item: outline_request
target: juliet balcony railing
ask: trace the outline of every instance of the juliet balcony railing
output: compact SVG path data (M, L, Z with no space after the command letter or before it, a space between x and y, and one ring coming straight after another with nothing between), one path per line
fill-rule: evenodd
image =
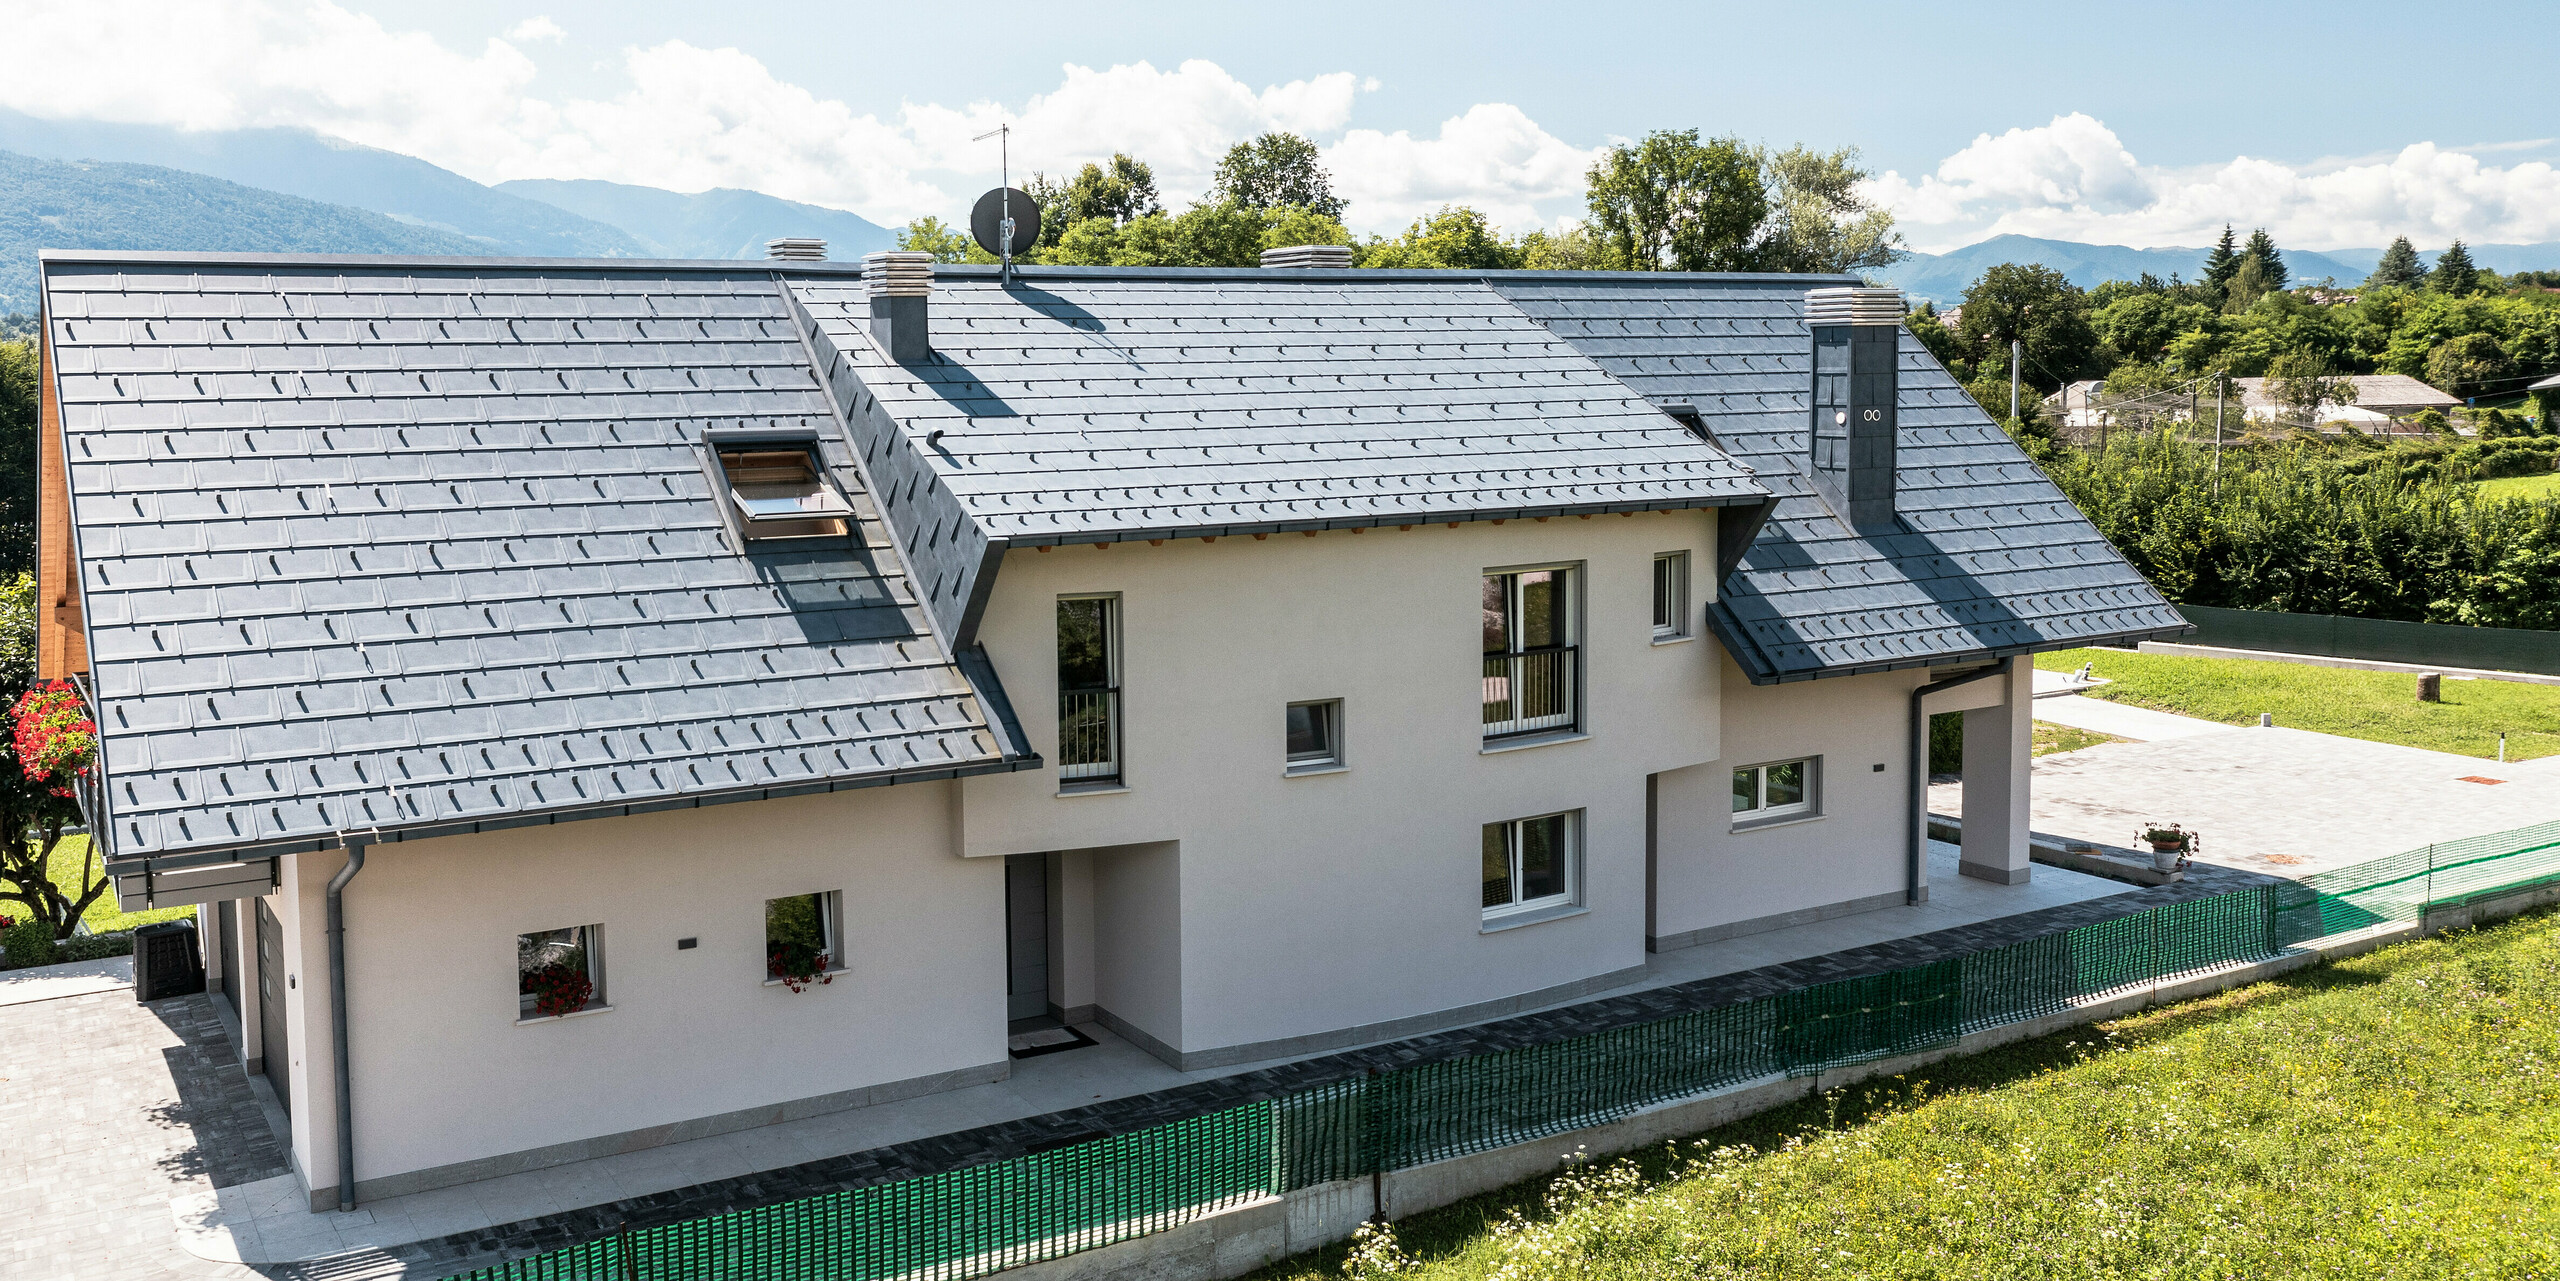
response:
M1059 777L1062 783L1116 782L1121 776L1120 727L1120 691L1115 687L1061 691L1059 727Z
M1484 654L1483 687L1483 735L1488 739L1512 735L1570 729L1576 724L1578 704L1578 647L1550 646Z

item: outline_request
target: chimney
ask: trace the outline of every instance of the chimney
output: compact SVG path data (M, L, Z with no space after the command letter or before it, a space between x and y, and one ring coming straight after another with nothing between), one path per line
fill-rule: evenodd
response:
M1265 249L1260 256L1260 266L1266 269L1348 268L1352 265L1352 250L1349 246L1329 245L1299 245Z
M817 238L787 238L768 241L768 260L800 261L825 261L827 256L827 241Z
M1854 529L1887 529L1895 522L1896 446L1899 340L1903 311L1901 293L1892 288L1840 287L1807 291L1805 319L1812 332L1811 473L1822 493Z
M919 251L887 251L868 254L863 259L863 275L870 301L873 335L878 344L898 364L914 364L928 361L932 352L928 322L928 300L932 291L934 255Z

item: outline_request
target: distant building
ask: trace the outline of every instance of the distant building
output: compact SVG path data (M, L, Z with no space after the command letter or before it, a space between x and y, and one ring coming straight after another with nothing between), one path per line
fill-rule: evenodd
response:
M2362 428L2400 429L2426 409L2448 412L2461 406L2462 401L2414 378L2393 374L2344 376L2357 392L2350 403L2320 407L2317 426L2325 432L2333 422L2347 422ZM2240 394L2242 411L2246 419L2263 422L2294 421L2298 412L2272 396L2267 378L2240 378L2233 380Z

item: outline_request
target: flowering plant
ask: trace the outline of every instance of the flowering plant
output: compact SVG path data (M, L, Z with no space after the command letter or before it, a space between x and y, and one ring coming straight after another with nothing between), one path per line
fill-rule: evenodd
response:
M41 682L21 696L13 709L15 750L26 778L45 785L57 797L72 798L71 780L86 775L94 765L97 746L97 727L75 687L66 679Z
M813 985L832 984L833 975L829 972L831 961L830 954L803 943L775 941L768 944L768 973L771 978L778 980L795 993Z
M2146 824L2138 836L2158 849L2172 849L2190 853L2194 852L2200 845L2199 834L2185 830L2181 825L2174 824Z
M522 973L521 990L535 996L535 1015L542 1017L553 1017L577 1012L586 1008L593 995L593 986L582 965L574 961L556 961Z

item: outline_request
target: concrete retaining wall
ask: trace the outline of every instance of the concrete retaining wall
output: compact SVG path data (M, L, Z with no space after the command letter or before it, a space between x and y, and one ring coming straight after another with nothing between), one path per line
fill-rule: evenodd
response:
M2065 1011L1968 1035L1951 1045L1802 1078L1769 1077L1653 1107L1618 1122L1390 1173L1375 1183L1385 1205L1378 1206L1368 1178L1322 1184L1230 1209L1168 1231L1003 1273L1027 1281L1077 1281L1105 1277L1158 1281L1223 1281L1347 1238L1375 1212L1397 1219L1444 1207L1479 1194L1558 1172L1567 1159L1622 1154L1682 1139L1830 1089L1905 1073L1933 1063L2128 1015L2146 1007L2190 1000L2451 929L2487 923L2560 901L2558 884L2429 914L2424 924L2383 925L2325 939L2265 961L2226 967L2079 1004Z

